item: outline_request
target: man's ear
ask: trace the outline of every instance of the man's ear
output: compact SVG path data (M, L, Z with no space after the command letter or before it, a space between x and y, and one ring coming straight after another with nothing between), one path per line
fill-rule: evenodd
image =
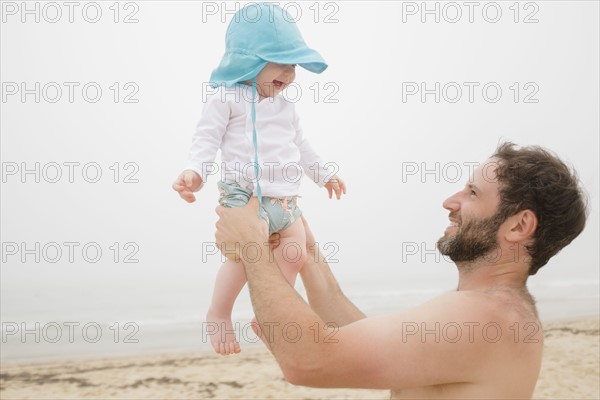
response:
M506 222L509 222L508 231L504 234L507 241L515 243L527 241L534 236L538 223L537 217L533 211L527 209L521 211L514 215L508 218Z

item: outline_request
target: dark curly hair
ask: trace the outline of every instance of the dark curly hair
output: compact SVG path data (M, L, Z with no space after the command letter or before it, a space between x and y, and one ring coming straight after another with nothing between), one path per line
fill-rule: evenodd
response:
M555 155L538 146L517 148L514 143L506 142L500 144L492 157L499 159L496 173L499 183L500 203L498 207L499 217L503 220L523 210L529 209L534 212L538 220L538 225L533 238L533 242L525 247L532 259L528 275L533 275L563 248L579 235L584 229L588 212L587 207L587 200L575 171L569 167Z

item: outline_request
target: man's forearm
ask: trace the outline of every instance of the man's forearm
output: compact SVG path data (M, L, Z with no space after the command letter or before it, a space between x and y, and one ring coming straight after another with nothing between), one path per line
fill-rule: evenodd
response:
M268 246L261 247L262 257L257 257L253 260L245 257L243 261L246 271L251 298L255 314L265 340L285 373L318 364L322 353L323 338L328 334L326 324L290 285L285 279L278 266L275 262Z
M345 296L335 278L329 266L316 245L314 248L309 250L309 255L305 264L300 273L306 290L310 305L313 309L324 321L333 323L340 327L356 321L360 319L365 318L365 314L361 311Z

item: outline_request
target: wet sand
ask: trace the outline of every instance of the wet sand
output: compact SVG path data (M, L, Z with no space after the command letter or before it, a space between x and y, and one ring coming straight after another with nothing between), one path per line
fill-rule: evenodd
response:
M160 355L78 360L29 364L3 365L0 370L0 396L3 400L14 399L134 399L275 399L389 399L389 391L345 389L317 389L294 386L285 381L274 359L267 350L260 348L245 348L242 353L234 356L223 357L210 353ZM600 399L600 323L598 318L544 322L545 346L541 373L534 395L534 399Z

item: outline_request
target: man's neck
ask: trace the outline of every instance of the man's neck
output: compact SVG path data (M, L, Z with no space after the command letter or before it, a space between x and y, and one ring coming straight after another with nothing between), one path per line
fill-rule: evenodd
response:
M502 263L491 263L477 263L480 265L457 263L459 275L458 291L477 291L495 295L499 295L507 301L511 302L515 308L525 312L537 319L538 314L534 299L529 292L526 284L528 276L528 265L520 265L514 262Z
M457 265L459 273L459 279L458 290L486 290L491 288L524 289L527 279L527 266L513 261L488 262L484 257L483 259L470 262L458 262Z

